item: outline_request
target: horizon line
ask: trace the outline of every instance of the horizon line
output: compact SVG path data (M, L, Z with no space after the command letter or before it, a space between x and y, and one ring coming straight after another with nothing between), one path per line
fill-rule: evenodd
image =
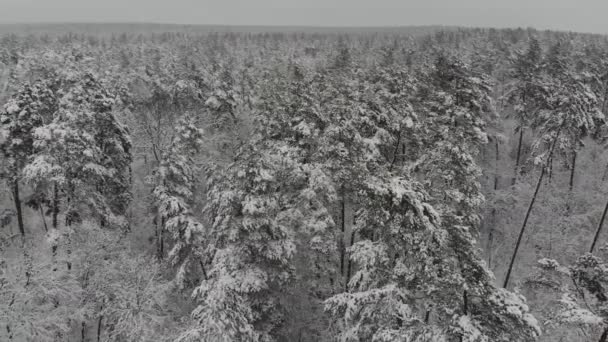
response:
M301 29L393 29L416 28L439 28L462 29L481 29L488 30L492 29L501 30L532 30L542 32L559 32L598 35L606 36L608 33L578 31L565 29L549 28L539 28L531 26L503 26L499 27L477 26L471 26L452 24L417 24L413 25L401 24L379 25L325 25L295 24L291 25L273 24L225 24L203 23L179 23L167 22L145 21L81 21L47 21L31 22L25 21L23 22L0 22L0 26L41 26L46 25L50 26L71 25L131 25L138 26L149 25L164 26L187 27L210 27L233 28L271 28L276 29L280 28Z

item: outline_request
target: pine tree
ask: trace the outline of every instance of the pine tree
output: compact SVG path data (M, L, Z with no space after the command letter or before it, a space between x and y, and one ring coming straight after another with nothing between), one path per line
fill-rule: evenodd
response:
M509 105L513 106L513 116L518 121L514 132L519 134L515 164L515 172L512 182L512 186L516 182L522 162L522 146L525 129L529 126L541 110L547 107L546 100L550 96L548 87L550 83L543 75L542 70L542 51L539 42L536 38L531 38L527 50L523 53L518 54L516 58L512 62L510 75L513 79L509 86L507 93L504 97Z
M65 205L66 225L80 220L87 211L105 225L127 227L125 216L127 206L130 200L130 180L128 176L128 170L131 160L131 142L126 128L117 120L113 111L115 99L92 74L85 73L78 81L65 90L51 121L45 125L36 129L34 133L35 152L31 160L24 169L24 175L27 180L35 184L46 182L55 183L65 195L66 201Z
M173 139L169 150L161 156L161 163L154 171L150 180L155 186L153 192L155 205L158 209L158 214L163 226L163 230L171 234L173 245L168 254L172 264L179 264L178 281L181 287L188 267L197 266L202 256L201 249L204 230L203 226L193 214L192 209L195 188L197 180L196 176L199 169L194 159L202 147L203 131L197 127L192 117L187 116L180 119L176 128L176 133ZM161 249L157 253L163 253ZM160 259L164 256L159 254Z
M56 96L51 82L40 81L30 85L24 85L9 101L0 115L0 123L5 136L0 148L7 161L2 174L13 190L13 196L17 213L17 217L21 234L25 235L19 188L20 182L23 176L23 170L34 152L35 144L34 131L50 119L56 107Z
M304 107L299 111L287 111L285 98L268 99L263 103L270 104L280 100L284 107L260 106L255 140L241 149L236 161L226 169L215 171L209 185L208 202L204 212L213 218L208 253L212 260L208 276L193 293L200 303L193 313L196 325L182 336L182 340L203 339L213 340L270 341L275 337L284 319L285 309L278 300L294 280L297 245L296 237L303 237L302 246L330 256L332 239L327 232L334 223L324 205L334 197L333 184L315 161L311 146L322 122L318 113Z

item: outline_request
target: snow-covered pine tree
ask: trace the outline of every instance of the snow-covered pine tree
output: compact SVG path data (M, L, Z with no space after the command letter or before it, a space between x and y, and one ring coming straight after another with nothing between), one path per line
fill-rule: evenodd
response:
M311 106L291 107L288 97L297 95L295 86L284 95L288 98L268 98L261 103L282 105L277 107L260 105L255 139L241 149L236 161L226 169L215 170L209 184L208 203L204 212L213 218L208 254L212 256L212 263L206 280L195 290L194 295L200 303L193 313L195 326L181 336L181 341L207 340L222 341L272 341L283 321L285 309L279 300L286 295L296 273L294 258L297 250L297 237L306 236L304 242L308 247L329 257L333 240L328 234L334 223L324 204L335 198L334 185L315 161L311 144L317 145L314 138L322 126L323 120Z
M30 182L37 184L48 182L56 184L61 192L65 194L65 205L66 225L70 224L89 214L98 219L101 224L125 228L127 224L125 214L130 198L130 180L128 175L131 158L131 143L128 131L116 118L113 109L116 100L91 73L84 73L67 80L62 87L58 107L50 122L34 131L34 155L24 169L24 177Z
M550 179L554 156L560 156L570 160L567 164L571 170L569 186L570 195L574 186L574 177L577 152L583 145L582 139L587 136L597 137L597 132L606 124L606 118L600 110L599 101L584 78L574 72L567 47L564 42L558 42L552 46L547 55L543 67L544 73L548 76L549 84L546 88L548 93L536 116L532 120L531 125L538 133L538 137L533 144L534 164L541 166L540 174L534 194L529 204L509 266L504 284L508 285L511 273L528 220L541 186L544 177L547 173Z
M547 305L545 314L547 318L546 325L547 329L558 329L562 328L571 329L576 327L585 330L597 327L601 328L597 335L591 341L607 342L608 338L608 327L606 323L606 306L608 299L608 295L605 290L608 285L608 266L605 261L605 252L601 257L590 254L581 255L574 263L568 266L562 266L556 260L543 258L538 261L535 271L525 281L526 290L534 294L543 294Z
M150 181L154 186L153 192L154 204L158 211L158 218L161 222L164 230L170 234L172 246L168 254L170 260L174 265L178 265L177 278L178 284L182 287L189 267L198 267L201 262L207 262L203 258L202 252L204 228L192 211L193 202L199 169L195 159L196 155L201 151L204 134L202 130L197 127L193 117L186 115L178 120L174 136L168 150L161 155L160 164L153 172ZM162 249L156 252L164 253ZM164 243L162 236L160 243Z
M531 124L541 137L534 145L538 165L539 158L546 154L547 136L552 134L557 140L555 154L567 159L567 163L573 174L575 170L576 153L583 145L583 138L590 136L597 139L597 134L607 120L601 110L601 105L599 100L592 88L592 80L584 74L576 71L568 45L562 42L558 42L552 46L547 55L543 66L543 70L549 78L548 94L545 98L546 103L532 120Z
M507 86L507 92L503 97L506 104L512 106L513 111L507 111L517 122L515 133L519 134L516 161L515 162L515 172L512 181L512 185L514 185L520 172L522 153L522 145L525 130L532 122L540 110L546 107L546 99L550 96L548 88L549 83L543 75L542 70L542 50L539 42L536 38L532 37L529 41L527 50L518 54L512 61L510 67L510 76L512 79Z
M17 213L18 223L21 234L26 235L22 215L19 185L23 176L22 172L34 152L35 139L34 131L50 120L57 107L56 95L54 91L52 82L39 81L32 84L26 84L10 99L0 114L0 127L3 132L4 139L0 147L3 155L6 159L5 168L1 173L2 177L9 183L12 190Z
M536 321L530 314L523 298L493 285L493 276L480 259L474 238L481 197L477 183L478 168L466 147L474 150L485 140L482 117L487 91L482 79L469 75L458 61L442 65L438 65L434 93L430 98L436 102L436 107L449 111L424 122L425 130L419 128L411 133L420 135L411 140L427 141L423 137L434 131L433 137L439 136L434 151L452 154L459 162L443 168L430 168L433 163L453 158L444 156L419 163L421 167L428 165L432 176L437 178L450 177L445 184L438 184L439 190L429 195L424 185L418 182L407 166L392 169L389 162L382 164L371 173L364 175L358 195L361 207L357 215L356 227L362 238L351 247L351 258L358 267L350 281L349 292L336 295L326 302L327 309L340 324L341 338L348 341L531 341L540 333ZM439 63L451 62L439 59ZM432 204L437 204L439 211Z

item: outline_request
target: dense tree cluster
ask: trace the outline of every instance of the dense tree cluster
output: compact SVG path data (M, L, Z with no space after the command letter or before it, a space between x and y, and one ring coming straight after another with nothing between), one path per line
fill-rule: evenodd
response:
M103 35L6 36L0 40L0 175L3 180L0 213L0 339L10 341L365 341L450 342L608 340L605 246L602 231L608 207L605 196L608 156L604 150L608 96L608 39L600 36L527 30L429 29L423 32L292 34L183 33Z

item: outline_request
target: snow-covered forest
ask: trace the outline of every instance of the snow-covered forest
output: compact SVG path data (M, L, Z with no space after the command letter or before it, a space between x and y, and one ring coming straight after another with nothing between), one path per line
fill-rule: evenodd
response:
M468 29L431 27L397 31L301 32L200 32L185 30L138 32L5 33L0 40L0 341L29 342L233 342L395 342L608 341L608 211L608 36L521 29Z

